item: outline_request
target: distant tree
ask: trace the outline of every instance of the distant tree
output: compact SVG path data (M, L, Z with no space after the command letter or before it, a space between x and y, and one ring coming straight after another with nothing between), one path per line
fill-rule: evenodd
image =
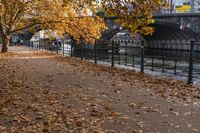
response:
M0 0L0 35L2 39L2 48L1 53L7 53L10 40L11 34L22 31L26 29L34 30L36 27L40 27L40 29L47 29L51 30L55 32L60 36L67 32L72 38L79 42L81 38L82 39L87 42L94 43L95 39L100 38L101 32L105 29L105 25L103 19L95 15L95 10L97 6L96 0L55 0Z
M167 6L167 4L166 0L102 0L100 1L103 6L103 9L106 11L107 15L118 17L117 22L118 22L123 26L128 29L133 33L134 33L145 35L153 34L154 30L151 26L148 26L153 23L154 23L153 14L154 13L159 11L162 7Z

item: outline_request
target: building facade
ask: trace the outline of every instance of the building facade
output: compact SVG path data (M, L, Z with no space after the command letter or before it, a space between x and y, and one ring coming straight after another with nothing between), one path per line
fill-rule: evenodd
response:
M196 12L200 12L200 0L167 0L168 4L169 2L170 7L167 11L166 9L165 12L178 13L187 13Z

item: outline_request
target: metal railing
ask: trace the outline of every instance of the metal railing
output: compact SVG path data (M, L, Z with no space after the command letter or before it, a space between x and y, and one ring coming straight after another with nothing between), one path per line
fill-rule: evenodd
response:
M163 44L163 47L157 48L153 48L150 44L146 44L143 40L140 45L132 45L125 41L124 44L119 44L112 42L106 45L101 45L71 44L66 44L64 40L61 45L63 46L51 47L47 44L43 45L39 42L30 46L40 50L49 51L66 56L77 57L83 60L88 60L92 61L97 64L106 63L113 67L118 66L122 66L134 68L139 68L141 73L143 73L147 70L156 72L165 73L176 75L183 76L188 78L187 83L190 84L193 82L193 78L200 79L200 69L199 71L200 64L200 58L197 58L200 53L197 49L198 45L191 40L188 44L184 44L182 48L186 49L176 49L175 44L167 44ZM177 56L172 53L178 53ZM170 48L172 49L167 49L167 47Z

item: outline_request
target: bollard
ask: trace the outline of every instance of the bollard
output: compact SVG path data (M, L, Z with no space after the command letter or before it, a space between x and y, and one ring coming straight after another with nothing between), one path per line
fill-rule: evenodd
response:
M142 40L141 43L141 73L144 73L144 40Z
M188 80L187 84L192 84L193 76L193 65L194 51L194 40L191 40L190 43L190 52L189 63L189 67Z

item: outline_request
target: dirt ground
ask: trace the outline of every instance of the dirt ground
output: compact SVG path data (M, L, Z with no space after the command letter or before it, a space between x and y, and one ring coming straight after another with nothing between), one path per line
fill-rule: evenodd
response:
M92 63L75 58L63 57L49 53L34 50L22 46L18 47L11 47L9 54L0 54L0 133L9 132L20 133L94 133L182 133L200 133L200 86L189 86L182 82L173 79L154 77L123 69L105 67L96 65Z

